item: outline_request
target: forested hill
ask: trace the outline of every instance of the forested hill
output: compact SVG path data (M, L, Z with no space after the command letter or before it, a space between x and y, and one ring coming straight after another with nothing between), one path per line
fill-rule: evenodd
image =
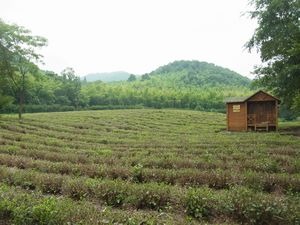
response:
M148 80L151 77L159 77L160 82L171 82L181 86L191 86L189 85L198 86L211 86L211 87L223 85L236 86L249 86L251 80L235 72L225 68L215 65L211 63L195 61L186 61L182 60L180 61L176 61L160 67L147 75L143 75L145 80L149 74Z
M50 71L40 71L36 74L27 74L26 81L25 112L52 111L59 111L85 109L124 108L136 107L167 108L183 108L210 111L225 112L224 99L233 96L247 96L253 93L250 89L250 80L230 70L204 62L192 61L176 61L165 66L160 67L150 73L139 76L130 75L127 81L107 83L101 81L91 82L81 81L79 77L75 75L75 71L70 68L65 69L61 74L56 74ZM18 112L18 95L7 88L3 91L11 101L10 105L0 108L0 112Z
M127 81L113 83L93 82L87 84L82 87L82 95L89 99L89 106L94 106L115 105L126 106L139 105L143 107L168 108L185 108L210 111L215 111L224 112L225 108L224 103L224 98L235 96L247 96L251 94L250 86L251 80L242 76L235 72L209 63L196 61L176 61L167 65L161 67L149 73L139 76L130 75Z

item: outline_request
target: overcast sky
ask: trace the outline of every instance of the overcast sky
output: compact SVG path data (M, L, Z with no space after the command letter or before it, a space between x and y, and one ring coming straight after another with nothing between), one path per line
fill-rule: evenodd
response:
M254 52L250 53L244 49L244 44L249 40L256 26L255 22L242 14L250 9L246 0L115 0L0 0L0 16L5 22L14 23L24 26L32 31L34 35L45 36L48 40L48 46L41 51L44 56L45 65L41 67L58 73L67 67L73 67L79 76L95 72L108 72L121 70L136 74L148 73L160 66L176 60L194 60L205 61L225 67L252 78L251 73L253 66L260 63L259 55Z

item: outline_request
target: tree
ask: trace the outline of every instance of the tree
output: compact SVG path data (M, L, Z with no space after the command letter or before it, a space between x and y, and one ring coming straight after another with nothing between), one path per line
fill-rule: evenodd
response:
M22 57L16 57L15 61L16 73L14 77L13 75L14 80L14 84L12 88L13 88L16 95L19 100L19 119L23 118L22 117L22 114L24 110L25 98L25 94L27 87L27 85L26 78L28 74L35 74L38 70L37 66L36 65L25 58L21 56Z
M6 106L6 105L10 104L13 100L14 99L10 96L6 94L4 94L5 92L5 83L3 78L2 80L0 76L0 110Z
M84 86L85 85L88 83L86 78L85 76L81 82Z
M256 68L255 72L257 76L258 84L267 87L281 97L284 103L288 108L300 110L300 25L300 0L251 0L250 3L254 7L254 11L250 12L251 19L257 19L258 23L258 27L249 41L246 46L250 51L255 48L259 51L263 64Z
M75 75L75 72L73 68L65 68L61 73L61 74L63 78L64 85L63 86L64 90L63 91L63 96L67 97L71 103L71 105L75 107L76 108L78 108L80 100L81 82L79 77Z
M34 64L40 61L42 56L36 52L36 48L38 48L46 45L47 41L44 37L36 36L31 35L31 31L28 30L23 27L13 24L14 25L7 24L0 19L0 79L5 81L3 82L10 87L11 92L19 98L19 119L23 118L22 117L23 107L25 99L26 80L26 76L28 73L36 71L37 66Z
M136 76L132 74L131 73L127 81L131 82L136 80Z
M142 81L149 80L150 79L150 75L146 73L147 74L142 75L141 78Z
M13 101L12 97L4 95L1 93L0 94L0 110L5 106L9 104Z

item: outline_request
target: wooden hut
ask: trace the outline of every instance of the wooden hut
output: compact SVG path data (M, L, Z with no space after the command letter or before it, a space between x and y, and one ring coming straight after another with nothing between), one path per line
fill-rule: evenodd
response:
M253 130L255 131L260 130L271 131L269 130L276 131L278 128L278 106L280 103L279 99L265 92L260 90L249 97L241 98L231 98L226 101L227 111L227 131L244 131Z

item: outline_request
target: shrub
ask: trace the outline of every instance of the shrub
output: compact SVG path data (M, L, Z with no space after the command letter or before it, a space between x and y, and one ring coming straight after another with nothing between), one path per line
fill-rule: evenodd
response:
M252 189L257 190L263 190L263 184L261 175L256 172L249 170L250 171L246 171L243 175L243 184L247 186Z
M36 182L35 176L33 171L20 172L14 171L8 171L8 177L9 183L22 187L24 189L28 190L32 190L36 189Z
M88 193L88 188L85 183L86 179L74 178L75 179L70 178L70 179L65 178L62 187L62 193L67 196L68 196L73 199L78 200L80 200L87 197Z
M49 197L42 200L41 203L36 205L32 207L32 213L31 218L32 216L32 223L30 224L49 225L56 225L63 224L61 220L58 215L59 213L57 205L58 201L53 197ZM23 223L24 222L20 223L23 224Z
M106 204L110 206L119 207L123 205L125 200L128 196L127 190L126 186L124 186L117 181L113 181L111 182L107 182L100 184L99 189L100 189L98 195ZM100 193L101 196L99 196Z
M135 194L135 200L134 198L135 205L137 209L150 209L159 210L168 207L171 200L171 194L169 189L167 186L160 184L153 183L152 185L151 183L146 185L133 187L132 188Z
M142 178L143 182L159 182L167 184L173 185L175 184L178 177L177 171L173 170L159 169L149 169L145 168L142 172ZM184 177L187 178L189 177Z
M63 177L59 175L50 174L52 175L50 175L46 174L44 175L39 177L39 188L43 193L52 194L60 194L62 191Z
M289 224L300 224L300 203L299 205L300 199L300 195L298 194L291 194L291 195L287 197L286 201L288 206L287 213Z
M208 188L202 188L200 189L189 189L189 190L187 194L186 201L185 206L186 204L186 210L187 214L193 217L198 219L202 219L202 218L206 219L210 218L213 214L214 209L213 207L214 199L212 191Z
M277 199L272 196L264 195L260 193L256 193L246 188L240 187L232 190L231 194L232 204L232 209L233 217L242 222L242 223L255 224L287 224L287 215L286 213L287 209L286 202L282 199Z
M143 182L143 166L142 164L138 164L134 166L133 169L133 181L138 182Z
M105 175L105 176L109 178L116 179L121 178L122 180L126 180L130 178L131 177L130 170L127 168L116 166L110 167L106 166L106 167L102 169L102 171Z
M11 205L11 201L7 199L3 199L1 195L0 198L0 221L3 221L11 219L13 211L12 212Z

